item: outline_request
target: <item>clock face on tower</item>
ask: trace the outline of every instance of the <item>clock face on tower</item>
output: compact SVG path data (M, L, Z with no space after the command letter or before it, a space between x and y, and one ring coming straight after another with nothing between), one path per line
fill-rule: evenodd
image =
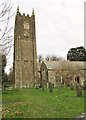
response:
M25 37L29 37L29 30L28 32L30 25L29 27L29 23L25 22L23 23L24 29L24 35Z
M23 24L24 28L25 29L29 30L29 23L28 22L24 22Z

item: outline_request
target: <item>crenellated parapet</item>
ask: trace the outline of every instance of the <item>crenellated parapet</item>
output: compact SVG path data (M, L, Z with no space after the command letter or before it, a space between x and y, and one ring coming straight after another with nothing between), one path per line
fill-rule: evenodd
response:
M29 14L25 15L25 13L21 14L19 10L19 5L17 8L17 14L16 15L27 17L30 17ZM31 17L33 17L34 16L35 18L34 8L33 10L32 8L32 13Z

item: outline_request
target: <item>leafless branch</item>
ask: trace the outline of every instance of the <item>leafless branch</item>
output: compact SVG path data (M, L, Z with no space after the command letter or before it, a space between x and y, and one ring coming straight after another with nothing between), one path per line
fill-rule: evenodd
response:
M13 45L12 46L13 42L12 44L13 40L13 38L11 34L11 32L13 28L13 27L10 26L10 21L12 18L14 14L15 13L11 14L12 6L9 2L9 0L7 0L1 4L0 7L0 25L1 23L0 27L1 25L0 31L0 35L1 33L0 38L0 47L3 49L0 49L2 53L3 51L5 55L8 55ZM2 27L2 23L3 21L3 25Z
M0 22L3 22L9 19L9 18L12 19L12 17L13 17L15 13L13 13L13 14L4 19L0 20Z

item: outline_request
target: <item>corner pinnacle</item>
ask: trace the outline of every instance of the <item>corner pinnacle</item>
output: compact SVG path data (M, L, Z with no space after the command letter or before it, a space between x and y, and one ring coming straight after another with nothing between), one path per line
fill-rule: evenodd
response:
M19 4L17 7L17 13L19 13Z
M34 7L32 10L32 15L36 15L34 13Z

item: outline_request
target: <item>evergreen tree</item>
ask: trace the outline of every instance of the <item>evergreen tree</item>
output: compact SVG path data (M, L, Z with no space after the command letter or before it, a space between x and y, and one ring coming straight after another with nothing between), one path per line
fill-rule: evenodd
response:
M69 49L68 53L67 54L67 60L72 61L86 61L86 51L84 47L82 46L78 47Z

